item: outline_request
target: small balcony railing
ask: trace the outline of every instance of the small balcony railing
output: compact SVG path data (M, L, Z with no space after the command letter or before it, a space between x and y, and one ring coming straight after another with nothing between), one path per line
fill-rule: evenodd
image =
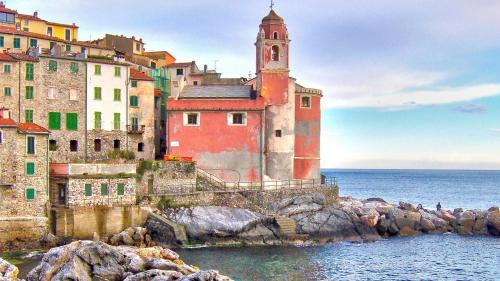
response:
M130 134L143 134L145 130L145 125L127 125L127 132Z

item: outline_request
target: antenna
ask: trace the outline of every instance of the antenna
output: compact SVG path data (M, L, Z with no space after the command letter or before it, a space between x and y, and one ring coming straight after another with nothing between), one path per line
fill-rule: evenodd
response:
M274 0L271 0L271 2L270 6L271 10L272 10L275 4L274 5Z
M214 64L215 71L217 71L217 64L219 61L220 60L216 60L215 59Z

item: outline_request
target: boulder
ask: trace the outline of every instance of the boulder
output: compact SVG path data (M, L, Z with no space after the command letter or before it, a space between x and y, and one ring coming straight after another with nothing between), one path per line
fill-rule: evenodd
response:
M423 232L426 233L431 233L435 231L436 231L436 227L431 220L422 216L421 219L420 224Z
M483 211L475 211L475 222L473 228L473 234L478 235L487 235L488 233L487 220L486 221L487 212Z
M130 227L117 234L110 236L108 240L108 243L114 246L118 246L123 245L127 246L144 247L151 247L155 245L148 233L146 229L141 227Z
M496 210L492 211L489 211L486 217L487 228L489 233L492 235L496 236L500 236L500 211Z
M442 211L437 212L437 216L442 219L450 223L454 224L456 220L456 217L450 213L451 212L440 210Z
M452 214L455 216L456 216L463 212L463 209L461 208L456 208L454 209Z
M414 212L418 212L417 208L410 203L404 202L399 202L399 208L403 210Z
M389 212L388 217L390 219L395 222L399 229L407 228L412 229L416 231L420 230L420 226L421 214L418 212L402 210L400 209L395 208Z
M321 210L326 204L326 199L324 195L319 193L310 193L312 194L307 194L290 198L283 199L276 202L270 204L269 209L272 213L277 214L283 216L289 216L307 212L313 212Z
M18 280L17 277L19 273L19 269L15 266L4 260L0 258L0 280L10 280L15 281L13 280Z
M126 281L143 281L147 280L156 281L172 281L177 280L183 276L181 273L175 271L171 271L154 269L153 270L149 270L132 275L130 275L123 280Z
M462 213L457 213L456 221L455 222L455 226L454 224L457 233L463 235L471 235L473 234L473 230L475 223L475 214L471 211L466 211Z

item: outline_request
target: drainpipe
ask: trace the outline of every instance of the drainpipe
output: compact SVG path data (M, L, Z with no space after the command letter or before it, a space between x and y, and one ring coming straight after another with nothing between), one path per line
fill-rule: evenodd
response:
M21 121L21 62L19 59L18 64L18 71L19 75L18 84L18 123L22 122Z
M87 74L88 68L88 62L85 62L85 107L84 111L85 117L85 122L84 126L85 132L85 150L84 148L85 155L84 160L86 164L88 161L88 114L88 100L87 102L88 94L87 92L88 88L88 72Z
M126 125L125 129L126 139L126 147L128 151L129 149L129 142L127 129L129 124L128 121L129 123L129 87L128 89L129 81L129 66L126 66L126 84L125 82L126 90L126 100L125 98L126 106Z

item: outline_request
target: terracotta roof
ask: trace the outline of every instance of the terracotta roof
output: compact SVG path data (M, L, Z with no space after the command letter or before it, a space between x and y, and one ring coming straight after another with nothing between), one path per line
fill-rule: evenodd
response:
M0 127L17 127L17 123L14 120L6 118L0 118Z
M167 67L189 67L194 63L192 62L182 62L180 63L176 63L168 64Z
M129 66L131 65L122 62L116 61L112 60L114 59L109 59L91 58L87 58L86 62L87 61L92 63L105 64L118 65L125 66Z
M36 16L27 14L22 14L18 13L17 16L20 19L36 20L40 21L44 21L44 20Z
M148 51L150 52L145 52L142 54L150 58L158 59L162 59L167 55L173 58L175 62L175 57L167 51Z
M30 56L28 54L22 53L14 53L8 52L7 54L11 57L17 60L28 61L34 62L38 62L38 59Z
M217 100L213 99L180 99L182 100L169 99L167 103L167 110L178 111L194 110L207 111L243 111L256 110L260 111L265 109L265 101L261 98L256 99L221 99Z
M185 86L180 94L180 98L194 98L192 99L201 98L251 98L252 86L240 85L208 85L206 86Z
M270 12L267 16L263 18L262 22L273 21L285 22L284 21L284 19L277 14L272 8Z
M130 79L135 80L152 81L154 81L155 80L146 74L142 72L132 68L130 70Z
M15 62L16 60L14 59L6 53L2 52L0 52L0 61L9 62Z
M78 26L71 24L67 24L52 22L42 19L37 16L25 14L19 14L18 12L17 17L20 19L24 19L41 21L44 22L49 25L55 25L59 26L75 28L79 28Z
M162 93L160 88L155 88L154 91L154 96L158 97L162 97Z
M36 124L32 123L19 123L19 125L18 127L20 132L25 133L39 133L46 134L50 133L48 130Z
M1 5L0 3L0 12L15 14L17 13L16 11L6 8L4 4L3 5L3 1Z

